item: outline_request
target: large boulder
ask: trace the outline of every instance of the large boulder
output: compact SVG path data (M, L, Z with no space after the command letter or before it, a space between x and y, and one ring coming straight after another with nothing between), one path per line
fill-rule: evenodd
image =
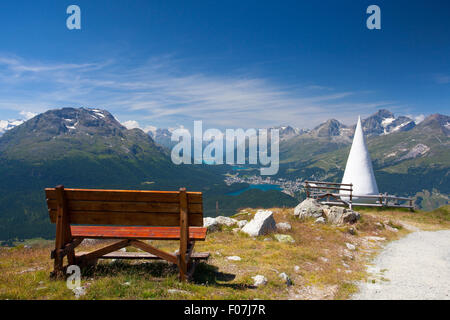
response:
M310 198L305 199L305 200L295 207L294 211L294 215L302 219L310 217L317 218L322 217L324 213L323 209L320 203L317 200Z
M339 224L348 223L352 224L357 222L360 218L360 214L359 213L349 209L343 208L345 207L332 206L332 207L323 209L328 222L332 224Z
M258 210L253 219L244 226L241 231L253 237L267 234L276 230L276 223L273 216L273 212L268 210Z

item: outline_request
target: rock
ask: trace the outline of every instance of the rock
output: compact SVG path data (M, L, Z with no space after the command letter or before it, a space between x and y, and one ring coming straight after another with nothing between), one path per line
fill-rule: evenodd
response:
M281 222L277 224L276 225L277 231L283 232L288 231L292 229L291 225L287 222Z
M316 219L314 223L317 224L325 224L326 222L325 218L321 217L320 217Z
M124 286L130 286L131 284L131 282L126 282L121 284Z
M239 222L238 220L238 224L237 222L238 227L242 229L248 222L247 220L240 220Z
M348 229L348 233L352 235L356 235L356 232L355 228L351 227Z
M345 244L348 249L353 251L356 250L356 246L352 244L348 243L345 243Z
M299 272L300 271L300 267L296 265L295 267L294 265L294 270L295 272Z
M169 289L166 291L170 294L188 294L190 295L191 293L187 291L183 290L175 289Z
M294 215L302 219L310 217L318 218L322 216L324 212L323 211L322 207L318 201L314 199L310 198L305 199L305 200L295 207L294 211Z
M241 257L237 256L231 256L227 257L228 260L235 261L240 261L242 260Z
M330 260L324 257L319 257L319 260L325 263L326 263Z
M384 241L387 239L383 237L372 236L368 236L364 238L367 239L365 240L377 242L378 241Z
M279 277L282 279L283 279L287 286L291 286L292 285L292 281L289 276L285 273L284 272L280 274L279 273Z
M75 295L75 296L77 299L82 296L86 294L86 290L85 287L77 287L72 290Z
M390 225L385 225L386 230L393 232L398 232L398 229L394 227L388 226Z
M30 249L33 248L29 245L24 245L24 249Z
M292 236L288 235L280 234L275 234L274 236L277 241L284 243L294 243L295 241Z
M254 286L258 287L264 285L268 284L267 283L267 278L262 275L257 275L251 278L254 280Z
M349 259L352 260L354 260L354 256L353 255L349 250L345 249L344 250L343 255Z
M359 213L352 210L341 207L335 206L333 206L329 208L324 210L324 212L328 222L332 224L354 223L361 218Z
M273 216L273 212L268 210L258 210L253 219L249 222L242 228L242 232L243 232L253 237L267 234L276 230L276 224Z
M220 225L224 225L229 227L237 224L239 222L236 219L228 217L220 216L219 216L215 218L216 222Z
M216 219L211 217L207 217L203 219L203 226L206 227L208 232L212 232L216 231L220 229L220 225L219 224L216 220Z

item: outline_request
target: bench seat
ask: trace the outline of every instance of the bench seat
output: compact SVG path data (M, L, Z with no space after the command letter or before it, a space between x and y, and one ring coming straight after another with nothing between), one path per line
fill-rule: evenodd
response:
M131 226L77 226L73 225L70 226L73 239L74 238L112 239L121 239L125 238L132 239L155 240L180 240L180 227L153 227ZM189 240L194 241L204 241L206 237L207 229L203 227L189 227Z

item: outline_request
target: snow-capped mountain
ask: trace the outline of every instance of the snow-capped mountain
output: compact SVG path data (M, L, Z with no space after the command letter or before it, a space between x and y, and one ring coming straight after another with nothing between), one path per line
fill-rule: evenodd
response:
M389 134L395 132L406 131L410 130L416 126L414 120L408 117L404 116L395 117L393 113L384 109L379 110L379 111L365 119L362 121L364 131L367 136L384 135Z

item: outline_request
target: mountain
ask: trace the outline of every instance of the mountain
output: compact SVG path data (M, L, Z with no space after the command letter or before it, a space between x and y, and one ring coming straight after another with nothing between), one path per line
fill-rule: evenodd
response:
M176 143L171 141L171 137L172 133L169 129L161 128L157 128L157 129L153 131L149 131L148 133L157 144L166 148L170 148L174 146Z
M185 187L189 190L203 191L215 186L225 186L220 175L209 168L198 166L174 165L167 151L156 144L150 136L139 129L128 130L123 126L108 112L104 110L84 108L66 108L53 110L40 114L5 133L0 139L0 202L2 209L0 213L0 239L8 239L16 237L29 238L38 236L45 237L52 237L54 233L54 226L50 225L45 202L44 188L62 184L67 187L80 188L154 189L173 190Z
M367 137L379 135L385 135L394 132L408 131L415 127L415 122L411 119L405 116L401 116L396 118L393 113L385 109L381 109L374 114L365 119L362 123L365 134Z
M278 126L270 129L275 129L279 130L279 136L280 140L288 140L293 137L300 135L307 132L307 131L302 129L296 128L289 126Z

